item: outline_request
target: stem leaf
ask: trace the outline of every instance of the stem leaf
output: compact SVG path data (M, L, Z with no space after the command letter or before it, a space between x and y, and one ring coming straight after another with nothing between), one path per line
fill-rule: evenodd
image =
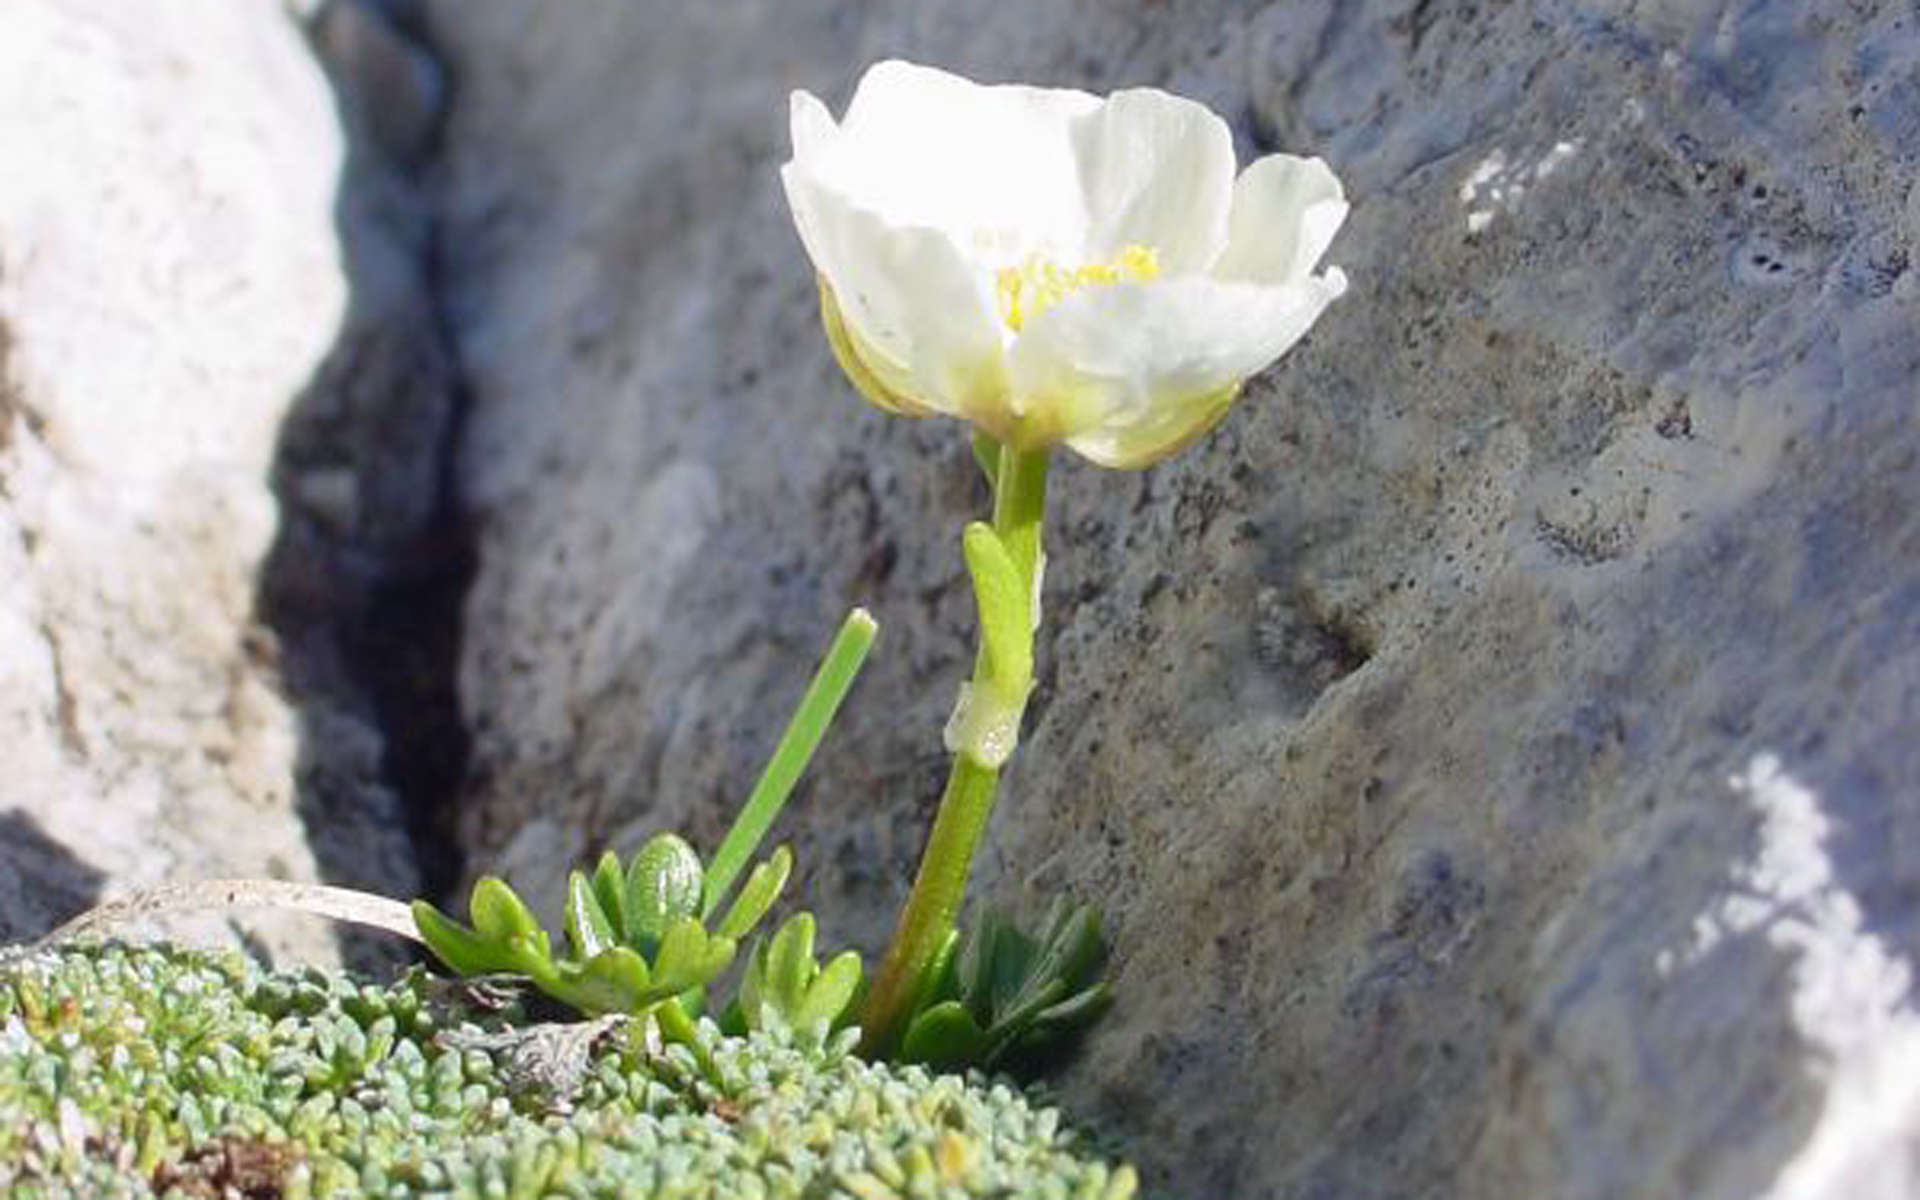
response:
M997 695L1011 702L1023 702L1032 673L1032 613L1031 590L999 535L984 522L971 522L963 536L963 551L973 582L991 675L985 682Z

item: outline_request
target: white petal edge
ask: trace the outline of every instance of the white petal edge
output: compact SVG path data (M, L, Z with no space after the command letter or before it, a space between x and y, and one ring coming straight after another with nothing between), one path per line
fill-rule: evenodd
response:
M1003 266L1031 253L1059 253L1083 242L1086 214L1070 138L1075 124L1101 108L1101 99L1085 92L1018 85L983 85L935 68L890 59L870 67L862 76L846 114L828 172L834 183L862 206L894 222L945 229L967 252L985 262Z
M1003 340L980 277L943 231L895 225L856 205L793 161L780 172L799 232L816 269L834 291L843 321L865 359L889 385L931 408L966 417L993 403L1004 393Z
M1235 167L1230 131L1222 120L1202 104L1153 89L1140 88L1114 93L1099 110L1078 122L1073 136L1088 212L1088 241L1081 261L1106 261L1129 245L1145 245L1155 250L1162 271L1169 274L1199 272L1213 263L1226 243Z
M1273 154L1253 162L1234 183L1226 246L1212 272L1216 277L1229 280L1278 284L1307 276L1329 246L1349 211L1341 183L1322 159Z
M1169 453L1219 416L1207 409L1226 391L1275 361L1305 334L1326 307L1346 289L1345 275L1336 268L1280 287L1197 278L1086 289L1034 320L1015 343L1008 358L1016 406L1036 430L1063 438L1076 451L1102 466L1137 467Z

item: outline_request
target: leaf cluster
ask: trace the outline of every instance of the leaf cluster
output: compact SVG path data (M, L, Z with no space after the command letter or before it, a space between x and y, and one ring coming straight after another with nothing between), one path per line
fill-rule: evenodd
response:
M756 928L783 890L792 869L792 854L782 845L752 870L717 923L708 925L723 895L707 896L708 875L696 851L677 835L662 832L645 843L624 868L613 851L603 854L592 874L571 872L565 911L566 951L556 953L552 939L511 887L497 876L482 877L471 890L468 926L456 922L425 901L414 901L413 913L425 942L448 967L465 976L505 973L523 976L548 995L586 1014L643 1014L671 1000L689 1017L705 1008L705 991L733 962L740 940ZM830 987L813 988L819 969L812 959L812 917L803 914L788 921L773 941L782 949L774 970L765 951L757 951L741 991L753 984L751 1029L776 1019L803 1026L840 1019L859 985L858 955L835 960ZM788 934L803 917L805 938Z
M1108 956L1096 909L1055 901L1038 937L1029 936L1000 914L990 911L970 931L953 933L924 976L898 1055L898 1059L951 1070L971 1066L1028 1073L1064 1049L1111 1005L1110 988L1100 977Z
M740 1036L752 1032L786 1032L817 1043L849 1020L863 985L863 966L857 951L844 951L823 967L814 958L815 921L810 913L801 912L788 919L768 942L756 942L744 969L737 994L720 1022L723 1031Z

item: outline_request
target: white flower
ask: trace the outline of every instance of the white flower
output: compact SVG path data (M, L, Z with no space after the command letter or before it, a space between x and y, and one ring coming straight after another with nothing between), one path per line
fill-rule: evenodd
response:
M1339 181L1322 161L1273 154L1237 174L1228 127L1203 105L1151 89L1131 89L1103 98L1072 90L980 85L935 69L890 60L869 68L840 124L814 95L796 91L791 104L793 155L781 175L800 235L819 275L824 322L841 365L867 398L890 412L957 415L1022 450L1063 442L1096 464L1140 467L1170 454L1218 422L1246 378L1282 356L1347 285L1341 270L1312 271L1349 210Z

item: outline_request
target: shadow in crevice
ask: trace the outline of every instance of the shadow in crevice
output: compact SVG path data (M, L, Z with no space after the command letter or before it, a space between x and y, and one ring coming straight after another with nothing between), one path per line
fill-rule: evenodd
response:
M437 64L398 3L332 0L311 21L309 39L333 86L349 146L334 210L349 298L336 342L289 410L278 439L271 477L281 519L255 598L259 619L275 636L283 688L298 714L297 806L323 880L401 898L441 893L463 868L450 831L469 751L456 689L463 601L474 570L472 540L452 476L464 390L438 299L441 245L427 178L447 89ZM405 949L388 938L343 932L343 957L361 968L392 963Z
M38 938L77 913L93 908L101 899L106 876L73 854L68 847L48 834L30 814L21 810L0 811L0 944L10 944Z

